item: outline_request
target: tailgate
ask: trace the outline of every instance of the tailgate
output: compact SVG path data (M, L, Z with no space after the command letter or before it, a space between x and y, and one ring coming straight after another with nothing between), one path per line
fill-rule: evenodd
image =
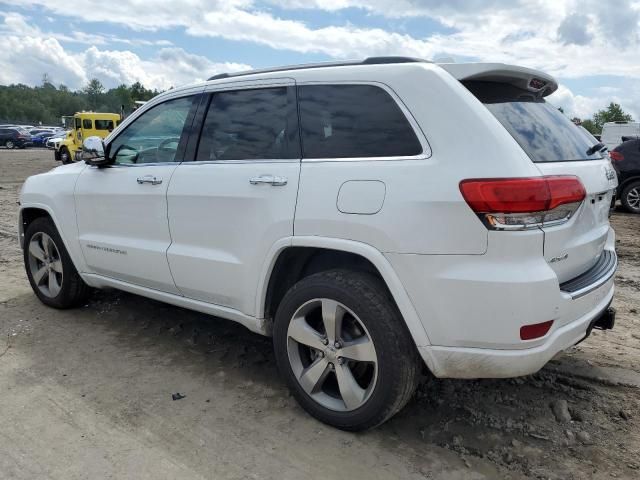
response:
M544 257L558 277L560 283L573 279L591 268L598 260L604 248L609 228L609 211L617 183L616 176L608 159L577 162L549 162L536 164L543 175L575 175L580 179L586 190L586 197L581 206L567 223L555 226L543 227L544 235Z
M617 183L617 178L609 159L602 149L603 145L586 135L554 106L545 101L544 97L549 91L531 89L532 80L524 87L516 82L501 78L497 81L460 80L478 98L512 136L544 176L575 176L580 180L586 190L586 197L569 219L555 224L540 226L544 233L544 257L557 275L560 283L570 280L587 271L596 264L605 246L609 229L608 214Z

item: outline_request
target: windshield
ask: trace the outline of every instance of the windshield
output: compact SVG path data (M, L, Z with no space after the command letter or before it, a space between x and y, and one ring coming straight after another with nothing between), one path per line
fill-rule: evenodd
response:
M508 84L492 82L469 81L463 83L493 114L520 145L533 162L550 162L595 160L603 158L601 152L587 153L594 144L567 118L555 107L533 93Z

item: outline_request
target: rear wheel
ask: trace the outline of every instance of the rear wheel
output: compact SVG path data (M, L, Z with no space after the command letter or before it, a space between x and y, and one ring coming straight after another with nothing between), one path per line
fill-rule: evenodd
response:
M30 223L25 232L24 261L28 278L34 292L43 303L54 308L64 309L76 306L85 300L90 289L79 276L53 223L49 218L41 217Z
M15 146L14 142L11 140L7 140L6 144L5 145L7 149L13 149Z
M344 430L359 431L377 426L396 414L412 396L419 376L419 358L400 313L381 282L377 278L365 273L342 270L334 270L309 276L298 282L285 296L277 310L273 339L278 367L293 394L304 409L322 422Z
M623 206L628 212L633 213L640 213L640 181L634 181L624 188L622 194L621 198L621 202Z

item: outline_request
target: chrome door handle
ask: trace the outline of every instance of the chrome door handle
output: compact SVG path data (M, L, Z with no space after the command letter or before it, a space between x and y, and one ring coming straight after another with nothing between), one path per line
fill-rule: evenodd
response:
M269 175L261 175L257 177L252 177L249 181L251 185L265 184L269 184L273 186L282 186L286 185L288 181L286 177L277 176Z
M162 178L159 178L152 175L145 175L145 176L137 178L137 183L140 184L145 184L158 185L162 183Z

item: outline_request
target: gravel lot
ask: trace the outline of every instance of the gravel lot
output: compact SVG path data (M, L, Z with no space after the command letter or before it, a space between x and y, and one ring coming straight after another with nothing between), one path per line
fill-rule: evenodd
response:
M618 237L619 267L615 303L619 320L614 331L594 333L587 341L557 357L537 375L509 380L459 381L426 379L415 398L399 415L377 430L355 435L333 430L308 417L296 404L277 377L269 339L258 336L233 323L123 293L95 292L86 307L64 312L46 308L32 294L24 273L16 230L16 200L22 182L28 176L57 166L50 151L37 150L0 151L0 479L154 478L279 479L423 479L541 478L562 479L605 478L640 478L640 217L616 212L612 218ZM177 402L171 399L177 391L187 396Z

